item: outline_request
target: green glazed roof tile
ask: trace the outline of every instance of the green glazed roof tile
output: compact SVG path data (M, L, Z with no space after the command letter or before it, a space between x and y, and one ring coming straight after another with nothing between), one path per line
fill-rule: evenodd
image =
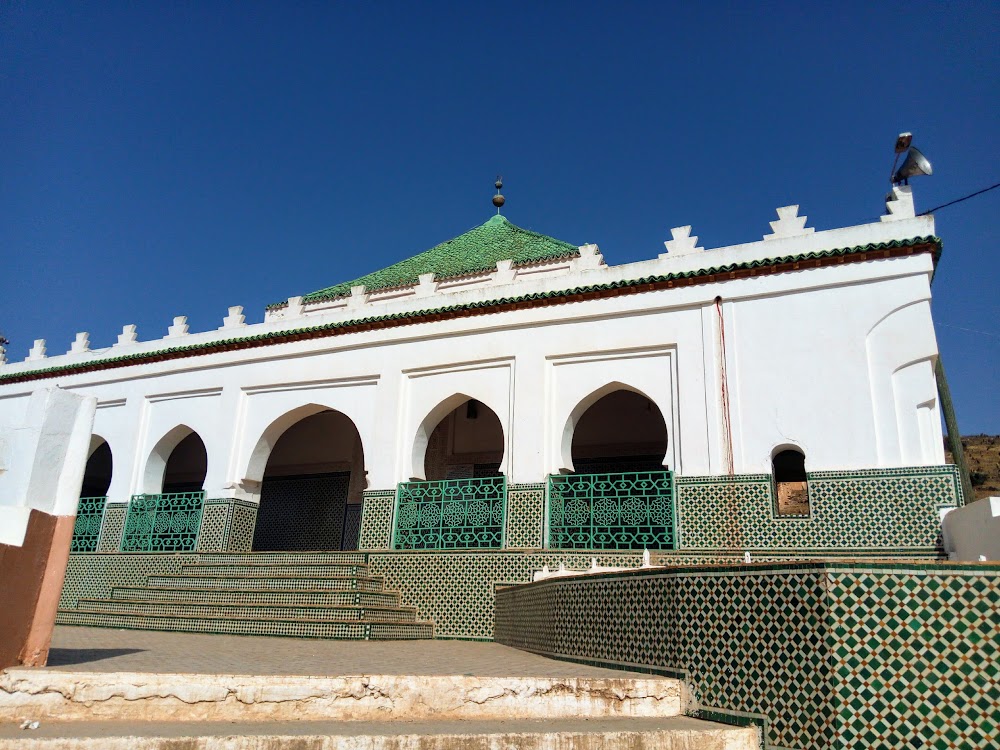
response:
M498 260L512 260L515 266L578 255L577 246L516 226L500 215L496 215L483 224L417 255L370 274L305 295L302 301L313 302L349 295L352 286L364 285L368 292L418 283L420 274L434 273L438 280L494 270ZM283 302L269 307L280 307Z

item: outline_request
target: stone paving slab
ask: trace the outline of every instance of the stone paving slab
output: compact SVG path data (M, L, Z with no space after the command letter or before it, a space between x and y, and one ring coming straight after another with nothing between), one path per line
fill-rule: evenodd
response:
M20 730L16 725L0 724L0 750L281 750L414 750L492 750L515 748L519 750L654 750L758 750L757 736L754 728L738 728L682 717L648 719L595 719L393 722L331 722L199 723L195 728L185 723L126 722L44 723L36 730Z
M180 633L63 626L56 626L47 668L72 671L111 672L337 676L370 674L389 675L452 675L526 677L650 677L645 675L558 661L490 642L431 640L365 642Z

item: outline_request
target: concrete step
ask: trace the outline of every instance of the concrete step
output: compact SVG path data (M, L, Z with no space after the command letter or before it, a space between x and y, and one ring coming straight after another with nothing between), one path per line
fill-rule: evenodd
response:
M379 592L383 590L383 580L382 576L320 577L253 576L245 573L237 575L224 576L168 575L147 577L147 586L154 587L193 589L204 590L219 589L242 590L301 590L358 591Z
M367 564L367 555L359 552L322 551L310 552L299 552L283 551L281 552L222 553L200 553L197 558L199 564L203 563L207 565L222 564L263 565L280 564Z
M325 576L343 577L368 576L368 564L345 563L341 564L319 563L308 564L298 563L257 564L252 566L240 563L228 564L203 564L199 564L181 567L181 575L238 577L250 575L255 577L270 576L302 577Z
M12 668L0 674L0 723L26 719L42 721L187 721L379 721L628 718L680 716L687 702L683 684L677 679L645 675L601 676L558 675L480 676L457 674L401 674L328 676L248 674L96 672L49 669ZM252 668L253 654L247 654L248 667Z
M254 605L259 604L317 606L400 607L400 593L392 591L372 592L352 591L280 590L254 591L250 590L149 588L122 587L112 590L111 598L115 600L180 602L198 604L231 604Z
M308 721L252 723L208 722L199 724L147 722L43 722L36 731L20 731L15 724L0 727L0 750L414 750L496 750L500 748L527 750L759 750L755 728L739 728L682 717L669 718L421 721L400 722L384 721Z
M133 601L117 599L80 599L75 611L114 615L129 615L226 618L233 619L257 619L358 620L389 622L416 622L416 609L412 607L380 608L376 607L350 606L333 607L325 606L305 606L297 604L271 605L186 603L167 601Z
M200 617L104 614L75 610L60 610L57 620L60 624L113 628L244 635L259 635L350 640L407 640L433 638L433 624L422 622L387 622L366 620L284 619L234 619L226 617Z

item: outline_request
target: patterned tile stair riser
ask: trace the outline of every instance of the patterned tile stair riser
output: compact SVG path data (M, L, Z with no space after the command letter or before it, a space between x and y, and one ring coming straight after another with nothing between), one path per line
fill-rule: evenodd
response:
M866 562L786 564L756 567L694 568L551 580L502 590L497 595L496 641L535 652L598 665L648 669L686 678L702 717L726 721L754 720L764 726L766 746L799 750L837 750L849 747L930 747L952 750L991 749L1000 733L1000 662L994 646L1000 638L1000 565L909 562L905 564Z
M324 553L309 555L282 554L242 555L80 555L71 558L58 621L64 624L189 632L346 639L409 639L434 637L433 623L417 620L415 608L400 605L399 593L384 590L382 577L369 576L365 556L357 553Z

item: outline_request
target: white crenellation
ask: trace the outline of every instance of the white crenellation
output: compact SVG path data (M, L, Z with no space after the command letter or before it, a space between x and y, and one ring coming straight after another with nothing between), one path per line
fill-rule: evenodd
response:
M302 317L304 310L304 306L302 296L289 297L283 316L286 319Z
M772 240L809 234L815 232L814 228L805 227L807 216L798 216L799 205L792 205L776 208L779 220L769 222L772 229L772 234L762 236L764 240Z
M496 268L497 269L493 277L493 284L505 284L512 283L515 279L517 275L516 271L512 268L514 260L508 259L497 261Z
M173 319L173 325L168 327L168 334L163 338L167 339L181 337L189 335L189 327L186 316L175 316Z
M418 297L428 297L434 295L437 291L438 285L435 281L435 273L426 273L419 276L419 282L416 287L415 294Z
M706 248L697 246L698 237L691 235L692 226L690 225L670 229L672 237L672 239L664 243L667 252L658 256L660 259L677 257L698 252L703 252Z
M85 332L78 332L67 354L78 354L90 351L89 333Z
M1 366L7 363L6 348L0 343L0 366Z
M37 339L29 351L29 356L24 360L27 362L40 360L46 358L46 339Z
M880 217L882 222L896 221L904 219L911 219L915 217L915 209L912 188L906 184L902 186L894 186L891 191L886 197L886 215Z
M123 325L122 333L118 335L116 346L127 346L137 343L137 326L134 324Z
M224 318L223 323L219 330L239 328L246 326L245 317L243 314L244 307L240 306L232 306L228 308L228 315Z
M587 244L579 247L580 257L576 259L574 264L575 270L580 271L594 270L604 266L604 259L597 244Z
M351 293L346 305L352 309L356 309L362 307L368 303L369 296L366 292L366 287L363 285L358 285L351 287Z

